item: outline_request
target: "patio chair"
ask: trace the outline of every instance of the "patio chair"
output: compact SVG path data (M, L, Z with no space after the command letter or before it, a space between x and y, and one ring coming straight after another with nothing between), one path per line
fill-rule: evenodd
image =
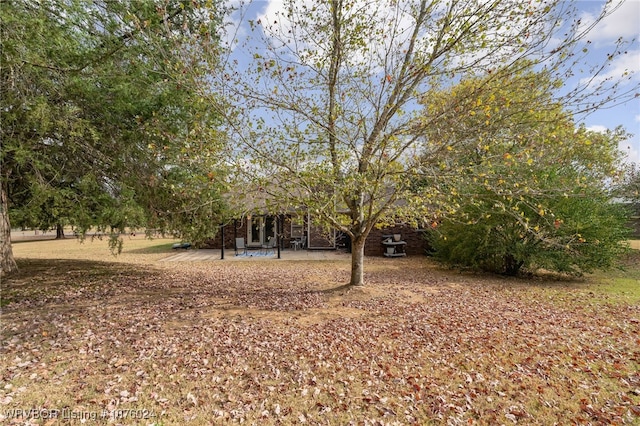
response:
M275 255L275 251L277 240L278 239L274 236L270 237L266 245L262 245L262 249L264 249L266 255L269 251L270 249Z
M242 251L242 254L247 255L247 247L246 247L244 238L236 238L235 241L235 255L237 256L239 255L239 251Z
M304 249L306 242L306 236L304 236L298 239L292 239L291 242L291 246L294 250L303 249Z

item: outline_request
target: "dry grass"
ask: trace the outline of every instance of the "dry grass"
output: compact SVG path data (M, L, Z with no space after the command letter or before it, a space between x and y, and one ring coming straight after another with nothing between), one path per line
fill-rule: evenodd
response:
M74 238L59 240L50 239L37 241L26 240L14 242L13 249L15 256L19 258L32 259L77 259L124 263L148 264L153 263L171 254L171 245L178 240L159 238L150 240L139 234L135 236L124 236L123 252L115 257L109 249L106 237L101 238L88 236L84 241Z
M629 259L627 269L580 280L538 279L531 281L459 273L438 268L424 259L369 259L366 268L367 287L356 289L344 287L349 278L348 261L304 262L157 262L170 253L171 240L126 240L123 255L113 259L104 241L81 244L71 240L18 243L13 247L22 270L2 283L2 347L0 393L0 419L6 424L25 424L25 417L16 417L14 409L60 409L58 420L31 419L33 424L66 424L76 422L61 416L98 417L91 424L249 424L528 424L638 424L640 409L640 307L635 298L640 274L636 257ZM119 418L100 418L104 412Z

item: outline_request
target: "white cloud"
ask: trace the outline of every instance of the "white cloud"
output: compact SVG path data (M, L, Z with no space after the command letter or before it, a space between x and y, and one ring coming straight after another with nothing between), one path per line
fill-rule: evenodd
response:
M441 61L450 61L448 65L475 64L478 68L480 62L486 67L494 66L499 61L517 54L521 46L513 41L531 33L543 31L544 23L532 24L531 14L534 9L543 14L544 4L524 5L521 0L505 0L496 8L482 2L477 3L476 17L468 18L470 4L449 0L441 0L428 12L432 15L421 27L416 49L429 57L442 30L439 21L449 12L460 18L453 20L447 35L453 37L463 32L462 27L476 21L486 21L485 37L466 52L457 51ZM417 6L415 1L380 0L372 8L372 3L364 0L356 0L346 11L350 25L356 25L362 28L363 45L349 52L348 65L367 69L374 74L384 69L390 72L404 57L401 53L407 48L416 23L415 15ZM264 9L258 17L263 26L264 35L273 42L274 46L288 46L289 52L304 52L310 63L330 47L330 40L323 37L323 30L313 32L313 28L322 28L330 22L330 9L327 3L315 0L298 0L291 9L287 10L286 3L280 0L266 0Z
M329 4L321 1L297 0L290 9L284 2L276 0L267 0L266 6L256 19L261 22L264 34L274 46L286 46L289 53L297 54L302 62L315 64L331 46L331 40L323 37L327 35L325 26L331 22L331 13ZM415 22L406 3L392 0L381 1L373 9L365 2L356 1L347 12L351 25L357 25L363 28L361 32L365 43L362 49L349 52L348 61L350 65L361 66L372 66L375 71L380 71L379 60L389 51L401 51L401 46L406 46ZM391 32L393 37L380 38L379 34Z
M606 126L600 125L592 125L585 128L590 131L600 133L606 133L608 129Z
M625 80L638 80L640 77L640 73L638 71L640 64L640 49L627 51L627 53L617 57L609 62L608 66L603 73L595 77L591 76L582 78L580 82L582 84L586 84L590 82L594 84L600 83L604 81L620 81L624 83Z
M595 77L592 75L581 79L580 83L594 85L607 81L614 82L628 80L637 81L640 76L640 50L638 42L640 35L640 0L612 0L608 6L604 1L597 2L602 6L596 11L584 12L580 15L582 32L593 25L587 36L590 46L586 46L589 50L589 58L599 58L593 65L599 62L604 63L608 62L607 68ZM609 11L607 16L594 25L595 19L604 11ZM621 50L613 59L608 60L606 55L614 53L614 47ZM626 43L616 47L617 42L622 39Z
M637 138L632 138L632 139L625 141L620 142L619 147L620 151L626 154L626 162L632 162L640 165L640 145L638 142Z
M614 0L608 8L608 10L616 9L608 16L598 23L588 37L594 42L607 42L616 40L620 37L627 38L636 38L640 33L640 1L634 0L627 0L620 4L622 0ZM581 17L584 26L588 26L594 22L596 15L593 13L584 13Z
M253 3L248 3L242 0L227 0L224 5L231 12L226 14L224 18L223 27L220 32L221 34L223 46L233 49L239 44L244 42L249 33L249 28L245 25L245 21L249 19L248 15L252 13ZM258 1L258 5L262 3Z

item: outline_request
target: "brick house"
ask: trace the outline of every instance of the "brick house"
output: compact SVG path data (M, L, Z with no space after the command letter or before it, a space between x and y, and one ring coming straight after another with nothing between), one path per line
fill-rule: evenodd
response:
M296 240L299 248L303 237L305 242L303 249L308 250L334 250L338 249L349 250L350 246L348 239L334 230L326 230L314 224L308 214L290 213L276 215L275 214L249 214L244 217L233 220L224 225L224 247L231 250L235 248L236 238L244 238L247 247L260 247L264 245L276 234L280 235L281 249L293 248ZM402 252L409 256L423 255L428 247L424 230L416 229L406 224L398 224L380 229L374 228L366 240L365 249L365 256L383 256L385 252L385 247L383 243L390 235L399 234L402 243ZM223 233L219 232L216 237L206 243L204 247L218 249L222 248L222 239Z

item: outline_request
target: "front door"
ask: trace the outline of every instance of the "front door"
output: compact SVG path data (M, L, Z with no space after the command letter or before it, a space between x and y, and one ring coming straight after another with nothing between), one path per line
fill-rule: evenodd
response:
M260 246L266 244L269 240L269 238L275 236L275 219L271 216L253 216L248 219L248 233L247 237L248 245L255 246Z

